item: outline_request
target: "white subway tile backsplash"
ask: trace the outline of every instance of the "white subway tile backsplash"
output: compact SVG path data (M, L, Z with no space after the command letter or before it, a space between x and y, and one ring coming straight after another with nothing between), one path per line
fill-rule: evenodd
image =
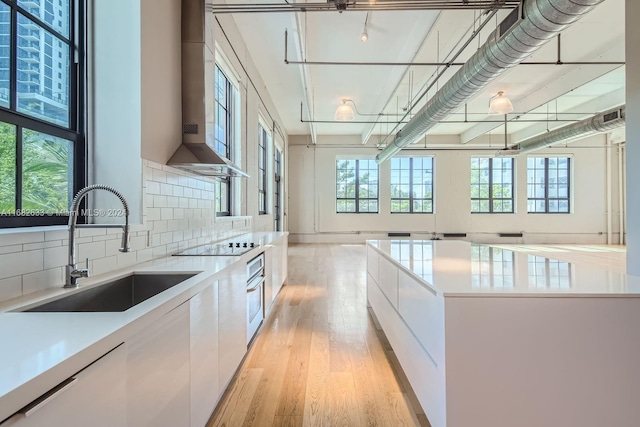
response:
M28 251L40 249L51 248L60 246L62 244L60 240L55 240L57 241L48 241L43 242L26 244L22 245L22 250L24 251Z
M43 250L35 250L33 251L19 252L7 254L0 256L0 278L6 278L30 273L42 270L43 268Z
M132 252L124 254L119 252L122 230L118 228L112 229L81 229L76 234L77 258L80 265L84 265L84 259L88 257L92 275L98 275L140 262L168 255L187 248L251 231L252 220L248 217L239 220L229 219L216 221L214 206L214 181L203 178L143 159L144 223L130 226L130 243ZM68 261L68 229L59 227L50 227L52 229L0 234L0 301L50 287L62 286L64 278L64 267ZM151 242L148 241L148 230L151 230Z
M173 220L173 208L162 208L161 211L161 220Z
M43 255L44 259L43 266L44 269L49 269L57 267L66 265L68 262L68 245L53 248L49 248L45 249Z
M14 233L0 233L0 245L5 246L9 246L28 243L35 243L44 241L44 232L18 232Z
M21 296L22 294L22 276L16 276L10 278L0 279L0 300L5 300Z
M22 276L22 290L24 294L30 293L50 288L55 288L63 286L64 282L64 270L61 266L57 268L50 269L28 274Z
M147 193L153 195L160 194L160 183L151 181L147 181L147 185L146 189Z
M0 246L0 255L11 253L20 252L24 251L23 250L23 245L17 244L19 245L4 246Z
M96 275L103 274L117 269L117 255L108 256L107 257L94 260L92 264L91 274Z

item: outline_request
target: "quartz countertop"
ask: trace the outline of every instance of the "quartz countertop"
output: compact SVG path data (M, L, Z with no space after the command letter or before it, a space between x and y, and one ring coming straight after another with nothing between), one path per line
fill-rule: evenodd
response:
M445 296L491 296L568 297L591 296L620 297L640 297L640 277L610 271L584 263L570 263L545 257L536 256L487 245L482 245L461 241L407 240L371 240L366 242L379 253L438 294Z
M0 354L0 423L19 409L124 341L126 337L149 324L198 293L212 282L208 280L235 263L244 263L264 250L265 246L287 236L286 232L248 233L237 238L258 242L262 245L240 256L175 257L170 256L136 265L110 273L82 280L78 289L66 290L59 288L5 302L0 307L0 340L2 347ZM123 312L99 313L37 313L13 312L59 298L63 294L78 292L135 272L140 273L199 273L185 281Z

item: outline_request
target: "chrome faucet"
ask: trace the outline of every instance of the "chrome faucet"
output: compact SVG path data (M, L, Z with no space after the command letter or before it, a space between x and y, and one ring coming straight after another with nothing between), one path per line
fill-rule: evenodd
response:
M76 264L75 249L75 228L110 228L121 227L123 230L122 243L119 252L129 252L128 244L129 222L129 210L127 202L123 195L111 187L103 185L92 185L84 188L77 193L72 202L69 214L69 263L66 268L66 280L64 288L77 288L77 279L90 276L88 268L78 268ZM117 225L105 224L101 225L93 224L85 224L77 225L77 218L79 214L79 209L80 203L85 196L93 190L105 190L110 192L117 196L122 203L125 214L125 225Z

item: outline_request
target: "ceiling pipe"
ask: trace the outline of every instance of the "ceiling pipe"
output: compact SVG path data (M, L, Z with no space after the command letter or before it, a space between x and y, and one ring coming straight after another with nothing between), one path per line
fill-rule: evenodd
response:
M466 63L417 113L395 136L393 140L383 151L376 156L376 162L381 163L390 158L404 147L419 140L429 130L457 109L510 68L519 64L551 39L605 0L527 0L521 3L521 7L511 12L488 38L486 42Z
M626 120L626 106L622 106L607 110L587 119L583 120L525 140L511 147L507 150L508 154L520 154L527 153L552 146L559 143L565 142L595 134L607 132L625 126ZM502 155L502 152L497 153Z

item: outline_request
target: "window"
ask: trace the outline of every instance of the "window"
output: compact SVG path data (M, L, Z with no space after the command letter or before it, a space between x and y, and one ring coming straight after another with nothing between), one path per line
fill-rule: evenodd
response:
M84 58L84 2L79 2L73 8L69 0L62 1L44 0L36 2L26 0L0 1L0 228L44 225L65 224L68 219L67 212L74 193L85 185L85 120L84 89L85 85ZM54 20L54 13L62 18ZM78 63L73 60L76 52Z
M514 213L513 185L514 176L513 158L471 158L471 213Z
M395 157L391 159L391 213L433 213L433 157L417 157L413 158L403 157Z
M215 109L216 119L214 141L214 150L229 160L233 160L234 122L234 103L236 90L230 81L220 68L216 65L215 74ZM230 177L218 177L216 184L216 216L230 216L232 203L232 183Z
M270 136L262 125L259 123L258 150L258 206L259 214L263 215L267 213L267 197L266 199L267 191L267 147L270 137Z
M274 231L282 231L282 223L281 219L282 215L281 208L281 196L282 166L282 155L281 151L277 148L275 148L274 153L274 170L275 174L274 197Z
M336 161L337 205L337 213L378 213L378 166L375 160L349 159L339 159Z
M528 205L528 213L570 213L570 159L562 157L551 157L547 158L537 157L529 157L527 161L528 179L527 177Z

